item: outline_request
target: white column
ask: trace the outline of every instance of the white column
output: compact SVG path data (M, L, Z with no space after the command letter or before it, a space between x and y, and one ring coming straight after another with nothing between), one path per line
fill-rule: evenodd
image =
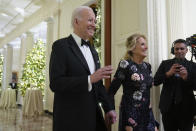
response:
M183 23L184 22L183 19L184 19L183 16L183 7L182 5L183 1L181 0L168 0L167 3L167 7L168 13L167 11L168 19L168 41L170 46L169 51L169 56L172 57L171 52L170 54L170 49L172 46L172 42L177 39L182 38L182 39L186 38L184 37L185 35Z
M20 37L21 41L20 46L20 55L19 62L20 60L19 65L19 73L18 78L19 76L19 83L21 78L22 78L23 64L25 63L26 51L26 45L27 47L26 40L26 34L22 34ZM23 105L23 96L22 98L20 90L18 90L17 103L17 104L22 105Z
M26 56L27 54L33 47L34 42L34 38L33 33L29 32L26 32L26 34L23 34L21 37L21 42L20 57L20 71L19 76L20 76L19 78L23 77L22 76L23 64L24 66Z
M26 32L26 38L25 42L26 40L25 44L27 44L26 47L26 51L25 54L26 52L25 57L27 53L33 48L34 42L34 34L31 32Z
M6 89L9 85L10 82L12 82L12 67L13 53L13 49L11 45L9 44L8 43L4 49L4 56L3 71L2 85L2 89Z
M48 18L47 21L47 38L46 42L47 40L46 47L46 81L45 79L46 84L45 84L46 86L44 92L44 110L49 110L47 111L53 112L53 103L54 95L52 91L50 90L49 83L49 65L51 50L52 48L52 44L54 40L54 22L53 18Z
M23 65L25 62L25 58L26 52L25 54L26 50L26 46L25 41L26 37L23 33L23 35L21 35L20 40L21 38L21 42L20 46L21 44L20 49L20 65L19 78L21 78L22 74Z
M149 0L151 1L147 1L148 23L148 58L149 62L152 66L153 76L155 73L160 63L163 59L167 59L168 55L168 49L167 42L168 44L167 37L167 28L166 9L166 5L165 0L160 1L156 0ZM160 112L158 108L158 104L160 96L160 87L153 87L151 93L151 101L155 117L159 122L160 120Z
M181 38L184 38L183 20L183 11L182 0L167 0L168 22L168 37L170 45L174 40Z
M21 39L20 54L20 64L19 79L20 82L20 78L22 77L23 66L25 62L25 59L27 54L33 47L34 41L34 37L33 33L29 32L25 32L27 33L21 35ZM20 91L18 93L17 104L18 104L22 105L23 103L22 97Z
M25 63L25 59L27 54L33 47L34 42L34 38L33 33L29 32L24 33L26 34L21 35L21 43L20 56L21 70L22 72L23 64Z

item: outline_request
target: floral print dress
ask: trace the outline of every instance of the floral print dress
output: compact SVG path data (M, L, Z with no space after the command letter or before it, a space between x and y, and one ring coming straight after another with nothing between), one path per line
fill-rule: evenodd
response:
M134 62L130 60L121 60L119 64L118 68L116 72L110 88L109 91L109 95L113 103L112 104L114 109L114 96L122 84L123 88L123 94L120 107L119 126L119 131L125 131L125 126L131 126L133 129L133 131L154 131L155 125L155 120L150 107L149 109L150 103L150 89L152 86L153 79L152 76L151 67L149 63L144 62L141 64L137 64Z

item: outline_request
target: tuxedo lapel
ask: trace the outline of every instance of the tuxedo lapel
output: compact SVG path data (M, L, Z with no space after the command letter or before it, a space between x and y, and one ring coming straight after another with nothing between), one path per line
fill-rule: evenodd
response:
M89 47L91 51L94 61L95 65L96 69L95 67L96 70L100 68L100 63L99 59L98 54L94 47L90 45Z
M78 57L80 61L89 74L90 74L90 71L87 63L86 60L83 55L80 49L75 41L71 35L69 37L70 47L75 55L76 55L77 59Z

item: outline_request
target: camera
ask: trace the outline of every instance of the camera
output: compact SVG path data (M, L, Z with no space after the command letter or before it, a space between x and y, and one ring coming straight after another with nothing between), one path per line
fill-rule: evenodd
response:
M191 60L191 62L194 55L195 59L196 59L196 34L193 35L193 36L186 38L186 44L191 47L191 51L192 55Z
M181 67L182 66L178 66L177 68L176 66L176 69L180 69Z
M190 46L194 48L196 47L196 34L193 35L193 36L186 38L186 42L188 46Z

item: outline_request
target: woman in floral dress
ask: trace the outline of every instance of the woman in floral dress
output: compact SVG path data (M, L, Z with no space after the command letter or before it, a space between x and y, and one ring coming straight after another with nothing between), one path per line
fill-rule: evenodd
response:
M121 60L118 67L113 80L111 84L111 86L109 90L109 95L112 100L114 109L114 96L121 85L122 83L123 89L123 94L120 107L119 126L119 131L155 131L155 120L153 115L152 114L152 110L150 107L150 89L152 86L153 80L151 72L151 66L150 64L143 61L144 59L147 55L147 50L146 37L143 35L138 34L134 34L128 38L126 43L127 51L124 60Z

